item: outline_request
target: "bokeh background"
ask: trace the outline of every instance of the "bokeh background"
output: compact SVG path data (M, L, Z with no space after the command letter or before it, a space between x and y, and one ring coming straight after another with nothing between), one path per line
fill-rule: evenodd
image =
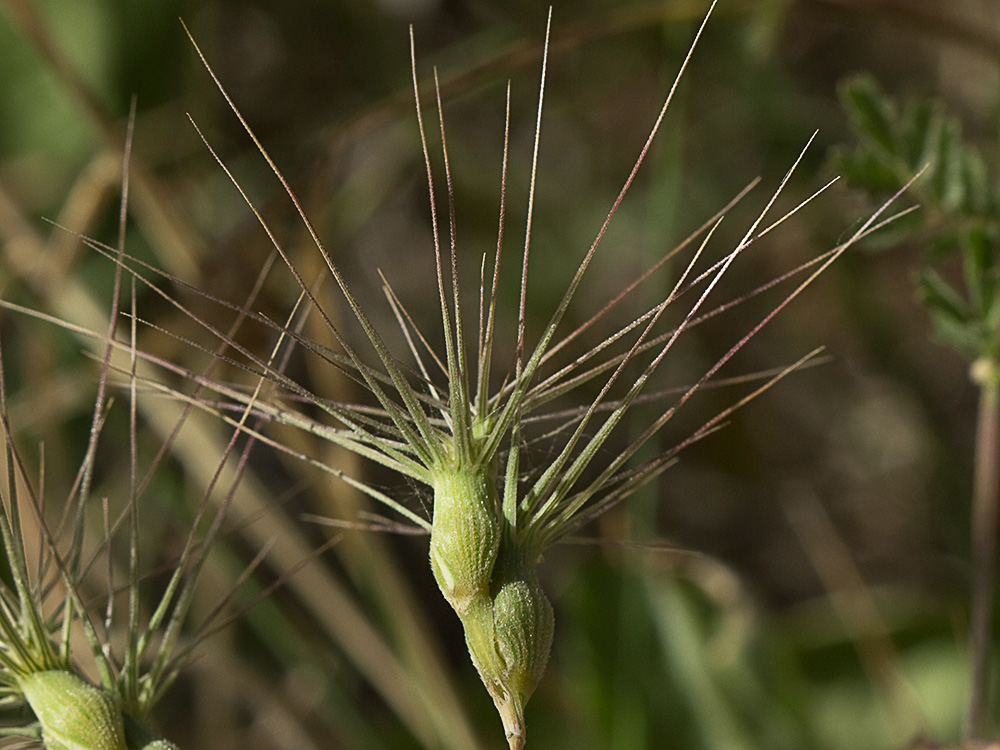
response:
M823 749L903 748L919 734L956 742L966 701L970 491L976 398L963 361L934 340L911 283L922 248L869 243L850 250L727 367L726 375L763 372L825 345L828 359L781 382L731 418L725 429L690 447L657 482L545 559L543 577L557 609L553 661L528 710L530 748ZM547 10L544 3L437 0L255 2L6 0L0 3L0 296L96 331L105 331L115 268L51 222L115 244L124 129L132 97L137 101L127 251L173 276L158 282L205 320L224 328L234 313L191 294L183 283L239 305L271 251L266 237L191 125L187 113L277 228L307 279L323 271L283 193L206 73L178 19L183 19L238 106L290 180L357 294L381 326L394 326L381 290L380 269L417 319L433 320L432 251L425 176L413 106L408 29L413 23L419 77L426 85L439 72L456 192L459 254L474 283L480 256L495 244L507 81L512 91L508 255L516 254L522 230ZM164 731L184 748L504 748L495 712L465 653L457 620L433 588L422 537L320 527L301 520L303 512L354 520L365 502L346 486L301 462L261 446L203 590L206 612L263 544L272 545L256 585L280 579L335 532L344 537L235 624L209 641L156 714ZM819 131L778 205L786 211L831 179L827 152L850 137L835 91L841 78L869 70L892 96L938 96L963 120L966 136L995 164L1000 8L992 1L721 0L658 137L571 315L576 325L760 175L763 184L725 218L717 242L736 243L812 134ZM555 2L533 233L528 331L542 326L628 174L708 4L703 2ZM0 313L13 420L27 455L44 463L46 497L65 498L85 449L99 370L94 341L29 316ZM838 183L748 252L719 289L720 300L738 296L821 253L849 235L873 209L861 195ZM226 438L220 423L189 424L143 499L144 556L169 561ZM196 372L219 342L149 290L139 288L140 347ZM778 301L765 296L698 330L662 375L672 386L692 382ZM112 410L97 475L101 493L112 495L126 486L127 423ZM664 430L661 449L677 443L747 389L707 390ZM314 437L275 429L284 444L385 488L393 482ZM356 399L342 377L299 355L290 370L324 398ZM148 394L140 422L140 455L151 461L169 418L170 400ZM256 308L282 321L297 294L288 274L274 273L265 284ZM511 349L516 318L516 272L501 290L501 344ZM625 319L669 290L669 273L645 286ZM421 489L393 487L419 509ZM268 339L259 329L246 343L265 353ZM240 380L238 367L215 375Z

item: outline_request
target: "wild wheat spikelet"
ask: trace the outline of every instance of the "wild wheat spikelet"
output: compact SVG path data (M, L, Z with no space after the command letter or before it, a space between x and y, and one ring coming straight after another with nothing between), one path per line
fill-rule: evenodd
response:
M86 682L71 672L63 670L49 670L27 674L19 678L20 688L41 726L43 740L47 750L127 750L122 714L115 700L106 692Z
M552 644L554 621L552 606L541 588L536 571L538 555L525 544L516 542L501 512L494 472L456 470L441 475L435 483L435 499L430 548L431 567L442 592L461 620L472 661L500 713L510 748L518 750L525 744L524 708L545 670Z
M430 551L431 566L440 589L451 606L461 615L479 598L489 596L489 586L501 539L501 526L495 479L486 472L450 466L448 470L438 472L434 482L434 516L431 530Z

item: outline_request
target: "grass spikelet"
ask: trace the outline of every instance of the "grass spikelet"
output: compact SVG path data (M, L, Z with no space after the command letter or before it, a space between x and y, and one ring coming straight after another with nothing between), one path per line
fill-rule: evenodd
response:
M811 200L776 218L770 215L798 163L797 159L736 246L714 261L702 262L723 215L722 211L660 263L676 259L681 249L694 249L668 293L642 315L611 331L597 344L566 360L568 345L593 325L609 323L611 310L649 276L645 274L577 328L566 331L564 321L611 222L644 162L711 11L698 31L624 185L540 333L530 342L526 315L535 187L541 144L549 28L542 63L520 272L516 350L500 387L496 387L498 293L506 231L507 167L510 121L510 86L508 90L498 238L495 255L482 257L477 324L472 327L461 283L454 190L437 72L434 87L442 149L446 221L442 222L411 31L413 90L430 202L440 352L420 329L384 277L384 290L409 352L395 352L371 319L288 182L191 37L198 54L230 107L281 184L361 333L362 347L337 324L338 315L303 276L273 228L206 141L207 147L240 191L299 287L302 306L296 321L282 327L259 315L256 321L338 369L369 394L371 405L334 403L314 395L275 366L241 347L244 368L273 382L272 399L255 399L251 409L259 416L312 432L428 488L434 504L427 519L380 490L347 476L348 482L430 535L429 558L435 581L462 623L470 656L497 708L511 750L522 748L526 740L524 709L546 668L554 630L553 608L540 584L537 568L544 551L658 476L684 447L715 431L735 410L817 355L815 350L772 376L667 451L637 462L643 448L699 389L717 378L718 371L852 243L878 226L888 202L838 248L775 281L792 285L763 319L745 326L733 345L694 383L667 399L647 392L647 385L683 335L699 324L773 287L772 283L725 304L714 303L715 289L743 252ZM298 333L305 315L317 315L338 347L332 351ZM550 444L547 464L531 467L523 452L529 434ZM239 389L195 376L197 383L247 408L252 400ZM588 388L597 390L582 406L566 411L552 409L552 403ZM302 400L325 413L332 426L294 407ZM630 437L609 453L612 435L620 441L626 416L632 421ZM195 399L199 406L233 420L211 403ZM541 438L531 427L548 421ZM337 466L322 468L341 477Z
M241 433L336 476L400 518L397 522L429 537L429 567L443 595L461 621L470 656L501 717L509 747L523 748L527 738L525 708L547 667L556 617L539 578L539 563L547 550L658 477L685 447L715 432L737 409L816 356L817 350L759 379L750 391L667 449L651 450L664 427L700 389L725 382L719 371L850 245L884 223L888 202L842 243L813 261L726 302L718 302L719 288L747 251L815 197L780 215L775 208L800 160L794 162L735 245L719 253L715 246L724 215L750 192L749 187L670 252L573 327L567 322L603 246L610 226L648 155L707 20L707 14L624 183L589 247L583 249L558 302L544 312L539 330L528 322L529 284L535 251L532 236L537 174L543 150L543 119L550 27L546 31L520 256L506 257L511 96L508 84L496 249L481 258L479 288L465 289L441 88L435 70L434 91L445 187L439 196L412 33L413 94L430 200L434 300L403 301L391 287L392 273L383 276L383 290L399 330L381 330L324 242L290 184L191 38L210 75L285 191L339 297L333 302L286 248L279 233L204 137L206 145L256 216L300 294L284 324L253 311L253 300L232 304L95 241L88 244L201 327L207 340L183 342L253 376L254 386L237 386L211 372L193 372L107 334L108 350L128 353L130 365L117 365L134 391L136 382L218 416ZM165 635L158 641L131 624L127 653L121 664L107 657L95 626L92 643L103 670L100 690L116 697L126 714L142 719L191 651L179 646L178 635L204 551L190 540L179 567L195 574L175 580L149 623ZM653 390L657 377L688 332L764 293L781 294L764 317L754 320L737 317L733 344L696 381L678 390ZM430 507L417 510L383 488L298 451L268 430L268 422L318 436L424 488ZM362 404L323 399L288 373L287 362L297 348L349 381L365 396ZM167 291L165 282L237 313L238 321L229 331L218 330ZM500 282L513 264L519 280L513 351L501 351ZM272 336L273 348L263 354L237 341L236 328L248 320ZM194 392L182 394L138 365L153 365L194 385ZM421 329L411 312L415 304L435 308L440 326L432 334ZM614 318L642 289L654 296L646 308L621 322ZM666 289L656 289L653 274L667 264L676 265L675 277ZM69 669L65 653L57 651L35 671ZM306 320L319 322L329 346L304 334ZM63 617L82 620L87 608L74 601ZM80 554L70 554L68 581ZM126 526L138 524L130 510ZM207 541L219 532L212 524ZM135 733L125 721L126 738Z
M42 479L34 480L15 442L7 396L2 342L0 346L0 412L6 480L0 494L0 537L6 574L0 582L0 705L33 719L0 727L0 735L38 737L48 750L176 750L151 725L151 712L206 637L235 617L228 609L240 580L197 625L189 621L196 587L213 543L223 530L227 506L236 491L253 440L235 453L238 430L221 460L215 479L222 481L223 469L237 463L233 484L210 487L196 509L193 524L154 598L150 598L140 546L140 501L154 471L160 468L171 448L169 440L143 476L138 461L137 381L141 363L136 350L135 283L130 284L132 327L123 334L119 329L123 284L120 264L115 279L109 330L94 337L104 342L101 371L88 443L76 479L62 507L52 509L41 491ZM126 461L116 456L114 465L127 471L125 498L95 498L94 483L100 439L112 408L109 392L114 374L121 374L127 394L129 451ZM126 136L118 248L106 248L118 259L123 258L128 196L128 158L131 148L133 110ZM70 324L4 302L5 307L72 329ZM179 433L187 417L185 413L173 428ZM105 592L94 598L95 581ZM39 536L37 540L26 538L26 530Z

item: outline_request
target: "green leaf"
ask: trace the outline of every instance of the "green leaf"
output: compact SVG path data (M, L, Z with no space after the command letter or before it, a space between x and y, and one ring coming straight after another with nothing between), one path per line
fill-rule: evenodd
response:
M995 189L990 181L986 166L978 150L968 146L965 151L963 162L963 179L965 183L966 200L962 208L965 213L972 215L988 216L996 218L997 197Z
M896 122L898 118L893 104L883 93L874 78L867 73L847 80L841 84L839 92L843 104L856 130L863 140L878 147L885 155L897 155L899 151L899 140L896 134Z
M955 120L946 119L939 132L939 140L930 182L936 199L943 210L948 213L955 213L962 204L965 194L963 176L964 151L960 126Z
M964 238L960 231L950 223L937 233L929 237L926 242L927 259L932 263L937 263L961 251L964 245Z
M916 171L934 160L934 148L944 115L942 106L938 102L929 100L913 101L907 105L901 124L902 153L908 165Z
M961 295L934 270L927 268L918 272L918 287L923 302L932 314L948 320L954 325L968 326L972 318L968 305Z
M923 301L930 312L935 335L941 342L957 350L974 358L979 356L985 349L984 331L979 317L974 315L961 295L932 269L924 269L919 274L919 288Z
M837 148L831 149L830 160L833 169L852 185L863 188L875 194L890 194L896 192L901 185L898 175L885 159L868 149L858 147L852 150Z
M987 232L982 222L976 222L964 236L963 254L965 279L971 305L981 317L984 317L991 301L987 298L986 282L985 278L995 261L995 246L994 239L988 236Z

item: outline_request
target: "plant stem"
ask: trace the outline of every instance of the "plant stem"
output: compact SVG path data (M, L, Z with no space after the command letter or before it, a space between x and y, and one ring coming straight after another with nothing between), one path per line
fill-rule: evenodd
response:
M972 517L972 563L971 659L972 663L970 698L966 739L985 737L988 720L992 617L998 507L1000 503L1000 376L1000 368L996 362L979 361L973 367L973 375L981 387L977 428Z

